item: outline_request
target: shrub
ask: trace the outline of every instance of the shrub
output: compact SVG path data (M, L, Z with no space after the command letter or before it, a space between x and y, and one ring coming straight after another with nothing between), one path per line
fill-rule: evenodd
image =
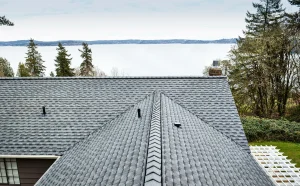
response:
M291 121L300 122L300 106L295 106L287 109L287 114L286 118Z
M300 142L300 123L294 122L289 121L285 119L276 120L272 119L265 119L254 117L245 117L241 118L244 130L247 138L249 142L260 141L281 141Z

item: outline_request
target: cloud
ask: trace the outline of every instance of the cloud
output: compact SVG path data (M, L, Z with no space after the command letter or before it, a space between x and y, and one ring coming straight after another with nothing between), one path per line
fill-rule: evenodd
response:
M125 13L133 12L138 13L165 12L173 13L178 12L204 12L214 12L225 8L229 8L233 9L236 4L250 5L249 0L213 0L215 1L207 0L136 0L65 0L53 0L49 1L37 0L0 0L1 3L0 12L6 14L16 16L31 16L59 14L66 14L89 13L102 13L106 12Z
M27 39L32 37L38 40L49 40L72 39L90 40L99 39L129 39L133 38L150 39L186 38L195 39L209 39L230 38L239 36L245 28L245 22L244 20L247 10L253 12L252 3L248 0L142 0L48 0L0 0L0 10L1 14L6 16L15 23L15 27L5 27L1 28L0 40L6 40Z

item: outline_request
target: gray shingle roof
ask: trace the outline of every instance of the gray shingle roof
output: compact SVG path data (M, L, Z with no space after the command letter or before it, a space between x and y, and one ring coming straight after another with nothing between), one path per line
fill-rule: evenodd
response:
M249 153L245 151L238 145L230 139L207 124L189 111L174 102L166 96L162 95L162 109L161 113L162 133L163 169L162 176L163 174L164 185L176 185L213 186L222 185L226 186L231 185L256 186L264 186L273 185L273 183ZM181 123L181 128L178 128L173 125L176 122Z
M11 155L17 154L28 155L36 154L47 155L61 155L76 143L86 138L89 134L117 116L130 106L133 105L155 90L159 90L196 115L223 133L227 135L244 149L249 150L247 142L226 78L222 77L211 78L203 77L145 77L141 78L138 77L134 78L0 78L0 121L1 125L0 136L0 154ZM42 106L46 106L47 116L42 116Z
M225 185L270 186L274 184L256 162L249 153L248 153L233 141L163 94L156 92L143 100L120 116L108 123L72 148L63 155L48 171L40 180L37 185L114 185L206 185ZM142 118L137 118L137 110L139 107L142 112ZM178 122L182 124L181 129L173 125Z
M45 176L43 176L38 185L60 186L71 185L140 185L145 175L145 164L148 142L148 137L150 125L152 108L153 96L151 95L146 98L120 116L108 123L81 142L76 145L68 151L58 160L53 165L48 171ZM142 116L141 118L137 118L137 109L140 108Z

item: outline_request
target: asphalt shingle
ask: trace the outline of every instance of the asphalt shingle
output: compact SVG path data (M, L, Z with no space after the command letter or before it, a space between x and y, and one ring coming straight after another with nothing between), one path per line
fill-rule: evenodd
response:
M273 183L249 153L245 151L238 145L229 138L224 135L175 102L166 96L162 95L161 117L162 133L162 147L163 157L162 161L163 173L163 185L193 185L201 186L218 185L226 186L230 185L257 186L268 186L274 185ZM181 123L181 128L174 126L174 123Z
M147 77L139 78L134 78L0 78L0 122L1 126L0 137L0 154L5 155L30 155L34 154L47 155L61 155L76 143L84 139L91 133L123 112L125 109L143 99L146 95L150 94L155 90L159 90L202 119L229 137L246 150L249 150L247 142L226 78L222 77ZM42 116L42 106L46 106L46 116Z
M158 91L152 94L117 118L108 123L84 140L76 145L68 151L59 159L55 163L41 179L37 185L106 185L149 185L154 186L165 185L226 186L231 185L262 186L273 186L274 184L249 153L244 150L234 141L203 121L191 112L187 110L177 103ZM137 114L138 107L142 112L142 117L138 119ZM180 123L181 127L174 126L174 123Z
M77 144L56 161L48 171L39 181L37 185L49 186L84 185L141 185L143 178L144 180L147 150L152 109L153 95L150 95L133 107L129 109L123 114L102 127L85 139ZM138 107L141 111L142 117L138 119L137 111Z

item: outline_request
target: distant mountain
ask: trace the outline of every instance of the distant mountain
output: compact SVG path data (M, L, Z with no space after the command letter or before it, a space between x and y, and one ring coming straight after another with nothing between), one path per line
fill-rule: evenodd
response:
M81 42L86 42L90 45L94 45L115 44L235 44L237 39L233 38L231 39L207 40L196 40L178 39L158 40L140 40L136 39L122 40L99 40L91 41L71 40L51 41L35 41L36 44L40 46L57 46L59 41L60 42L65 46L71 46L80 45L83 43ZM0 41L0 46L24 46L28 45L29 41L30 40L18 40L16 41Z

